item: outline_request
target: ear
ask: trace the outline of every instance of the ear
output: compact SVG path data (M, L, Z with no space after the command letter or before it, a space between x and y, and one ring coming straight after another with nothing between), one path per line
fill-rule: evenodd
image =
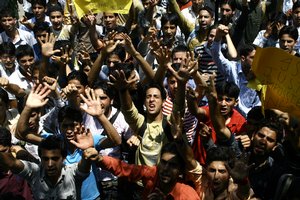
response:
M244 62L245 60L245 56L241 55L241 61Z
M235 102L234 106L236 107L238 105L239 101L239 99L236 99Z

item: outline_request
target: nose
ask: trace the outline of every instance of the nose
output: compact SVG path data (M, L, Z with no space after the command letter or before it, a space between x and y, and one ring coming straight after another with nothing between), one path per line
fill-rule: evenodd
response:
M50 158L48 162L48 167L49 167L53 166L53 162Z

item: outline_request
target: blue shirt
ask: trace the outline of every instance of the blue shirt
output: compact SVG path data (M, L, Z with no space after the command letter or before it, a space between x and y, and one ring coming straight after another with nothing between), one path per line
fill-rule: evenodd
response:
M261 105L261 103L258 95L256 91L247 87L248 82L243 72L242 71L241 63L240 62L230 61L224 57L224 56L221 51L221 43L219 42L213 42L211 49L212 56L221 73L225 76L225 80L229 82L233 82L238 86L240 90L239 97L239 101L237 109L245 118L251 108Z

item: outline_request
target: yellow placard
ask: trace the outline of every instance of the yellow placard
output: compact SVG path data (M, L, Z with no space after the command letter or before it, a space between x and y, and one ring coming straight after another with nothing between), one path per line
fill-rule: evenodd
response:
M73 0L74 5L78 16L80 18L86 14L90 11L94 13L104 12L108 12L124 14L128 14L132 3L132 0Z
M300 58L293 56L282 50L278 48L257 48L255 56L253 62L252 66L252 70L256 76L261 85L265 85L266 89L262 90L262 101L264 108L275 108L280 110L294 115L300 118ZM258 88L259 84L256 85Z

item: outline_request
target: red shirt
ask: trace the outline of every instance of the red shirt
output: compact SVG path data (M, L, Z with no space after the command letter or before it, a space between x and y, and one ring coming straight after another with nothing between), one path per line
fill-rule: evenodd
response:
M130 182L134 182L142 180L144 187L145 187L144 192L144 197L147 197L154 189L157 185L157 166L151 166L153 167L142 165L136 165L128 164L117 159L112 157L107 156L103 156L102 164L103 164L105 169L117 176L125 178ZM191 187L185 184L177 182L172 190L168 195L170 195L176 200L198 200L200 199L196 191Z
M244 125L246 122L245 118L237 111L234 108L232 114L229 124L227 124L227 126L230 130L232 133L237 135L243 132L244 132ZM193 150L195 158L195 159L199 161L201 165L205 165L206 156L206 152L201 140L201 138L199 134L199 126L197 126L195 138L193 145ZM206 114L206 118L207 120L203 122L207 125L212 128L212 138L215 143L217 142L216 133L213 127L210 117L209 107L207 106L203 106L205 107L200 107L205 110Z

